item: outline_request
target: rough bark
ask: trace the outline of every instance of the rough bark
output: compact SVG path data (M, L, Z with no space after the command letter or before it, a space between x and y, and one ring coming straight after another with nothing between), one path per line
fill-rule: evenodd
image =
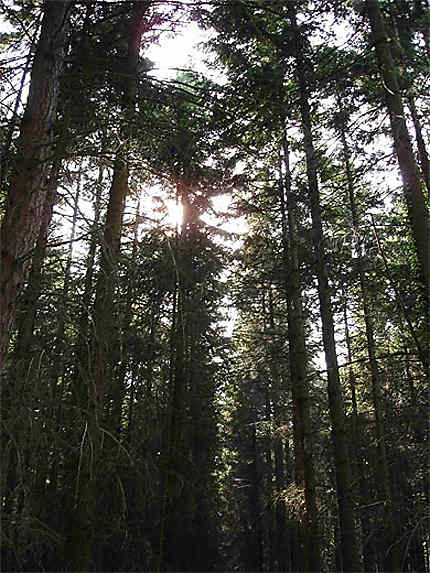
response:
M29 93L17 144L17 154L14 173L9 186L6 209L1 229L0 240L1 247L0 284L0 368L7 349L16 311L16 299L26 279L32 252L39 232L46 195L46 187L44 183L47 173L53 140L52 129L57 107L58 80L61 72L64 56L63 52L67 19L70 5L69 1L45 1L41 33L33 63Z
M422 183L414 156L411 142L404 114L402 99L397 79L395 64L391 52L383 18L378 0L366 0L365 5L372 32L376 53L384 88L386 104L389 114L393 141L403 182L403 188L411 229L421 273L421 277L427 303L429 299L430 279L430 225L429 214L422 190Z
M34 329L41 288L43 268L48 239L49 222L51 221L57 186L58 171L54 168L45 200L45 205L41 225L32 260L32 265L26 288L20 301L17 323L17 336L13 351L10 357L10 366L3 384L1 405L2 413L2 443L4 447L4 454L2 460L2 472L3 514L12 525L15 518L19 518L20 505L17 501L16 488L23 479L22 474L28 463L25 453L31 429L28 425L27 419L22 410L30 407L28 403L28 387L34 383L33 373L34 369L34 354L32 350L34 338ZM6 570L12 570L16 557L8 548L3 556L5 563ZM17 534L16 527L5 525L4 530L5 537L14 538Z
M39 27L40 23L39 21L32 38L32 42L27 56L25 66L23 71L19 88L16 96L11 118L6 134L5 141L2 149L0 161L0 190L3 186L3 184L6 180L9 167L9 156L11 151L14 132L16 128L18 120L18 112L22 99L24 87L28 73L30 69L34 51L37 44L37 37L39 33Z

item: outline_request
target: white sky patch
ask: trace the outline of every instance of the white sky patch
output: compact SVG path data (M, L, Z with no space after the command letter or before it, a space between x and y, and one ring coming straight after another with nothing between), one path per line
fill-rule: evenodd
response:
M233 248L237 248L240 246L242 241L241 236L248 231L248 227L245 216L239 216L235 215L224 219L224 216L229 214L232 208L233 198L232 194L223 194L211 198L211 203L214 211L205 213L200 217L202 221L211 226L216 227L228 233L234 234L236 238L232 238L226 242Z
M203 61L203 50L199 43L209 40L209 32L201 30L196 23L191 23L177 32L173 33L166 33L161 39L160 43L151 45L145 52L144 56L154 62L154 68L148 73L158 79L170 80L175 78L180 70L187 68L197 72L207 74L207 67Z

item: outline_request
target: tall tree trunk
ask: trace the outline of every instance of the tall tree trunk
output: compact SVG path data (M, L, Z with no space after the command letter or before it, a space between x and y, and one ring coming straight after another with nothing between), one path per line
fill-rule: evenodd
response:
M421 276L427 305L429 301L430 279L430 225L429 214L422 191L422 185L405 119L401 95L397 79L395 65L390 48L383 18L378 0L366 0L365 4L368 18L371 26L376 53L384 88L386 103L389 114L394 145L403 181L403 188L408 211L408 215L421 272Z
M394 4L394 14L392 18L392 22L387 21L387 31L391 35L390 42L394 39L396 43L396 47L401 49L400 65L405 68L408 66L408 53L411 48L412 40L414 33L409 20L405 15L409 13L407 0L396 0ZM415 138L417 146L419 163L422 175L426 185L428 194L430 191L430 168L429 159L422 132L421 125L413 93L413 86L411 85L408 91L407 100L415 131ZM415 16L419 16L425 20L425 13L420 0L415 3ZM423 29L427 28L427 33L429 32L428 25L424 22Z
M111 402L111 406L109 416L110 422L108 424L114 434L120 437L121 427L122 414L126 392L126 384L125 379L129 362L129 354L127 349L129 341L130 328L133 315L133 303L136 290L137 278L137 272L133 262L136 260L138 247L138 226L140 211L140 200L138 200L136 207L136 217L134 225L133 242L131 258L131 265L128 271L128 280L124 305L125 306L121 328L121 355L116 384L112 391Z
M356 469L355 478L358 483L360 506L366 506L368 501L365 466L361 450L361 433L359 423L357 399L356 386L356 379L352 362L352 353L347 311L347 296L344 292L344 320L345 338L347 350L347 358L349 365L348 378L351 395L352 410L351 419L352 446L351 450L355 460L355 467ZM362 541L363 563L365 572L374 571L376 566L374 545L371 538L371 532L369 518L366 509L362 509L360 514Z
M83 291L81 298L81 306L82 308L78 322L78 330L75 355L75 371L73 376L75 389L75 399L76 405L80 412L86 411L87 405L90 356L89 339L89 328L95 264L97 247L99 243L99 231L102 188L104 172L104 167L99 165L97 181L95 185L96 192L93 204L94 216L91 227L91 235L88 253L86 259L86 268Z
M299 265L296 215L297 211L297 206L292 192L288 141L285 133L283 140L283 160L285 172L283 184L280 189L280 195L283 226L284 257L288 276L286 281L287 293L288 320L289 361L295 422L295 430L300 446L295 454L303 459L297 461L296 483L305 490L307 540L308 560L306 567L307 571L320 571L321 565L315 483L315 475L313 461L313 444L310 414L309 387L307 375L307 364ZM287 199L288 215L288 237L286 237L285 204L284 191Z
M118 330L115 323L115 311L114 294L116 286L122 224L126 199L129 190L128 181L128 155L132 138L137 90L137 73L141 40L143 32L143 20L150 2L134 2L128 22L128 39L126 72L124 80L123 109L125 118L122 133L124 143L118 151L116 157L101 248L100 270L98 276L94 309L94 334L92 356L92 374L88 381L88 393L87 420L84 438L85 444L84 452L80 465L81 493L75 501L75 522L70 529L68 545L69 562L78 570L89 570L96 565L93 547L93 539L97 529L100 479L104 437L103 424L106 396L112 394L114 370L118 360Z
M15 317L17 297L27 276L32 250L39 232L46 195L45 180L49 163L48 159L52 149L52 127L56 116L58 84L64 57L63 53L70 1L53 0L45 2L41 33L32 68L30 89L18 140L15 172L11 179L8 193L6 209L2 224L0 236L1 249L0 281L0 369L7 350L11 331Z
M185 448L184 435L186 412L185 396L186 390L185 345L185 295L185 290L182 254L179 244L182 238L176 231L175 249L172 253L173 262L174 284L170 341L170 364L167 415L167 425L166 434L163 446L163 463L162 508L160 528L160 537L158 570L177 569L181 559L181 549L177 541L180 537L181 521L180 513L183 508L180 504L184 465L182 452Z
M178 386L182 382L175 377L178 370L177 363L178 309L179 303L178 288L178 272L176 254L172 253L174 267L173 272L174 276L173 281L174 286L173 290L170 332L170 350L168 396L166 429L163 438L161 465L162 478L161 497L160 525L157 567L158 572L164 570L170 551L171 519L173 495L174 488L172 483L173 475L175 443L179 438L179 433L176 434L177 418L180 411L179 402L182 396L181 390ZM175 244L177 245L178 236L176 231Z
M100 443L101 436L99 429L102 420L106 393L112 390L108 387L113 384L114 368L118 360L117 328L115 324L115 311L114 296L117 280L117 267L119 258L121 233L126 199L129 191L128 177L129 178L128 157L133 130L137 89L137 73L140 47L143 30L142 24L149 2L134 2L128 30L128 48L123 103L125 122L123 129L123 144L117 153L110 191L101 249L100 270L98 275L94 313L94 354L93 358L94 368L94 383L90 385L90 399L89 408L90 416L88 421L91 438Z
M275 498L278 500L274 507L273 526L273 565L272 570L282 571L286 571L290 569L287 558L289 547L286 528L286 516L285 505L279 497L280 492L284 489L287 483L285 475L285 451L282 436L282 426L286 418L281 398L287 387L286 381L282 377L279 368L279 362L282 356L282 350L280 344L275 340L271 354L269 366L272 378L272 394L269 398L273 409L273 421L275 430L272 438L273 462L268 460L268 464L273 467ZM272 288L269 292L269 321L270 327L273 331L275 327ZM283 209L283 230L286 240L286 215ZM270 415L270 406L268 410Z
M67 258L64 273L64 279L62 293L58 306L58 321L56 335L56 343L57 347L55 351L58 357L57 366L57 377L62 379L64 374L65 333L68 299L71 277L71 271L73 260L73 252L79 207L79 202L81 191L82 166L80 166L75 194L73 204L72 222L69 239Z
M351 213L353 232L355 239L355 248L357 255L357 265L364 317L367 346L370 368L372 387L372 397L375 414L375 424L378 458L378 481L385 499L384 509L385 547L384 553L385 557L385 571L400 571L401 565L401 559L399 543L400 536L395 523L395 511L393 503L385 443L385 433L383 421L381 386L381 377L376 355L376 348L371 310L369 289L366 282L359 223L355 197L353 176L351 168L351 156L346 137L345 126L341 125L340 132L343 149L344 163L347 179L349 201ZM339 100L340 110L343 106Z
M346 432L344 406L339 374L334 333L334 326L321 216L321 209L318 182L316 156L313 141L312 127L305 74L306 64L302 51L302 40L297 23L294 4L290 4L288 10L294 34L296 69L299 91L301 119L301 126L303 133L312 222L313 244L317 272L324 352L327 368L329 405L334 449L340 526L343 564L344 571L360 571L361 567L357 543L352 496L352 480Z
M278 499L275 509L276 513L276 527L275 550L275 560L277 563L278 571L284 571L289 569L288 564L288 553L286 523L286 515L284 503ZM274 410L275 426L278 430L275 435L273 440L274 458L274 464L276 491L278 493L285 488L286 481L285 478L285 457L283 444L279 429L283 420L280 408L278 403L274 402L273 406Z

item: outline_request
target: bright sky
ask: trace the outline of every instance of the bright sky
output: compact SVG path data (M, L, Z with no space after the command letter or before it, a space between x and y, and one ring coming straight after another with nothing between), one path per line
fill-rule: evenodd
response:
M208 71L202 61L203 50L197 46L199 43L205 41L209 38L209 34L201 30L196 23L191 23L186 25L183 29L173 33L166 33L161 36L159 44L153 44L145 51L144 55L154 62L155 68L149 73L160 79L173 79L177 73L177 68L191 68L195 71L202 72Z

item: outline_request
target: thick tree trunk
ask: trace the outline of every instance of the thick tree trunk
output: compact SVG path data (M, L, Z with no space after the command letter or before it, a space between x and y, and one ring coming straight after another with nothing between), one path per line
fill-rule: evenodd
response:
M389 112L392 137L403 181L403 186L410 224L420 267L424 290L427 302L429 301L430 278L430 225L429 214L422 190L422 183L414 156L405 118L401 96L397 79L395 66L389 45L383 18L378 0L366 0L365 4L371 28L378 62L383 82L387 108Z
M296 219L297 207L291 188L291 180L288 142L285 134L283 141L284 166L285 170L284 185L281 185L280 193L283 228L284 253L286 268L288 275L286 282L287 294L288 318L289 361L294 409L296 441L300 443L300 447L296 448L297 467L296 474L296 485L304 487L306 508L306 535L308 539L306 544L308 550L306 570L311 571L320 571L321 567L315 484L315 475L313 461L313 446L309 397L309 385L307 375L307 364L300 278ZM288 223L288 238L286 234L285 207L284 190L287 199Z
M11 331L15 317L17 297L26 279L32 250L39 232L46 195L45 180L49 163L49 155L52 151L52 128L56 113L59 76L61 72L64 56L63 52L67 19L70 5L69 1L53 0L45 3L41 33L33 64L29 94L17 144L18 149L14 176L11 179L4 218L2 223L0 239L1 246L0 287L0 369L7 350Z
M312 222L313 244L317 275L324 351L327 368L329 405L333 439L335 463L343 564L344 571L360 571L361 567L357 544L352 495L352 480L346 432L344 406L339 374L334 333L334 326L323 233L321 215L321 209L318 183L316 155L313 142L312 127L305 74L306 64L302 54L302 41L296 19L295 6L289 5L289 15L295 38L296 71L299 88L301 123L303 134Z

